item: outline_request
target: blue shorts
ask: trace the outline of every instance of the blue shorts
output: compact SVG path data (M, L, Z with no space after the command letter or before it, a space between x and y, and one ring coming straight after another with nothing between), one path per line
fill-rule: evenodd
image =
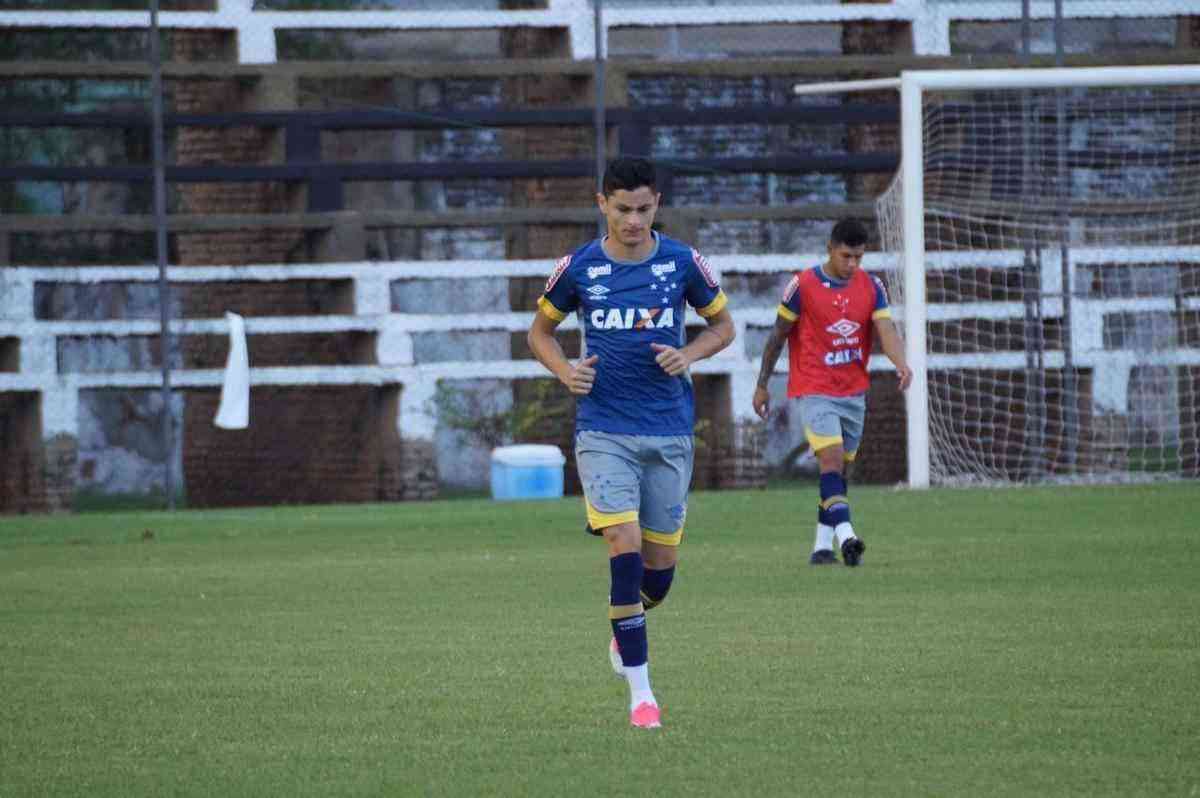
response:
M799 399L801 418L806 436L813 453L832 445L841 444L847 461L853 461L860 444L863 432L866 407L865 393L853 396L839 397L816 395L804 396Z
M584 493L589 526L596 530L636 520L642 528L644 540L676 547L681 542L694 457L693 436L651 436L618 434L584 430L575 435L575 456Z

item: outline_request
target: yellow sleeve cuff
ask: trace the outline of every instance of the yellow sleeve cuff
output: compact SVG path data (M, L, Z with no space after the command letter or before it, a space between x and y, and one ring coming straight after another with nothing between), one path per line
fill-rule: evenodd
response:
M703 308L698 308L697 311L700 316L706 318L710 317L716 314L726 307L728 300L723 290L719 290L717 295L712 302Z
M543 295L539 299L537 304L540 311L553 320L557 322L561 322L566 318L566 314L560 311Z
M782 303L778 305L777 312L779 316L790 322L795 322L799 315L795 313Z
M872 316L872 320L885 319L890 319L891 317L890 308L883 308L877 310L873 312Z

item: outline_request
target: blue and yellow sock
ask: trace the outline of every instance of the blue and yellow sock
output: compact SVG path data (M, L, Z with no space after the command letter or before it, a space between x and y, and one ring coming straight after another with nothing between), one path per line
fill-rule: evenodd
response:
M647 664L648 650L644 608L639 595L644 573L642 556L639 552L630 552L610 558L611 587L610 592L610 619L613 632L624 665L628 668Z
M821 507L827 520L821 522L836 528L843 523L850 523L850 508L847 496L847 487L844 477L838 472L825 472L820 475L820 485Z
M644 568L640 593L641 599L645 610L647 611L661 604L665 599L672 584L675 571L675 566L665 569L656 569Z

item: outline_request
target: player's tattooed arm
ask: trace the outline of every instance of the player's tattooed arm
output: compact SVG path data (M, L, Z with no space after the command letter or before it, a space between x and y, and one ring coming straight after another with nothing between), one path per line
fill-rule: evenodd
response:
M769 336L764 348L758 379L752 401L754 409L757 415L764 420L768 417L770 409L770 399L768 389L769 380L774 372L775 366L789 335L794 322L777 315L774 328Z

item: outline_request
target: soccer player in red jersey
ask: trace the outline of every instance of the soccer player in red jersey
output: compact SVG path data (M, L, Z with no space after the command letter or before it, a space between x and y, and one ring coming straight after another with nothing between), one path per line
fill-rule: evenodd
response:
M798 399L805 435L818 460L820 472L820 498L815 546L809 562L814 565L837 564L834 546L836 536L846 566L859 566L866 546L851 524L844 467L856 457L863 430L869 381L868 366L874 335L878 336L882 351L896 367L901 391L907 389L913 376L904 356L904 346L891 320L886 291L880 280L860 269L868 237L865 227L854 219L843 219L833 226L827 247L828 257L824 264L796 273L785 289L774 327L765 346L753 402L756 413L765 420L771 407L767 384L786 341L789 351L788 398Z

